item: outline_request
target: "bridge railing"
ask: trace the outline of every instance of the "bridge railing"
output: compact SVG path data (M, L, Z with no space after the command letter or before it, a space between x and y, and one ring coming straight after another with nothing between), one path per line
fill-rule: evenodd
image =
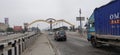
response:
M25 52L23 51L28 48L32 45L33 45L33 44L37 38L40 34L38 34L34 33L34 34L27 35L23 35L12 39L7 39L0 42L0 55L20 55L23 53L21 52Z

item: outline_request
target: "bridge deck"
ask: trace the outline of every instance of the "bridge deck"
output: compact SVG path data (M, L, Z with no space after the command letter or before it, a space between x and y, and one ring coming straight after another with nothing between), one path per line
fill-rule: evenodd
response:
M47 35L42 34L44 35L42 35L39 37L38 38L34 44L35 45L33 45L26 50L22 55L55 55L55 54L51 46L47 37L45 36Z

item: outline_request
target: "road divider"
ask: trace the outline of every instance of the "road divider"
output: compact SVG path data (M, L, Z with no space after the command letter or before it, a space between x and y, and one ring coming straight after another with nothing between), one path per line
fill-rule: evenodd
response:
M55 54L56 55L61 55L60 51L56 48L57 47L52 44L52 41L50 41L49 37L48 39L48 35L47 38L49 42L49 43L51 46L51 47L53 50Z

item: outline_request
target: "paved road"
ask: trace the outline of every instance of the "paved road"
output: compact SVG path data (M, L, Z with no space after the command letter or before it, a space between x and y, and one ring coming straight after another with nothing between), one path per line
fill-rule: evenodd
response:
M97 48L93 48L89 42L84 38L86 37L79 37L81 36L77 33L71 32L73 33L70 32L66 34L68 34L68 39L65 43L64 41L58 42L53 39L53 35L48 35L48 37L52 44L55 49L56 51L57 49L58 54L61 55L120 55L120 50L119 52L120 49L114 48L116 47L111 47L105 46L98 49Z

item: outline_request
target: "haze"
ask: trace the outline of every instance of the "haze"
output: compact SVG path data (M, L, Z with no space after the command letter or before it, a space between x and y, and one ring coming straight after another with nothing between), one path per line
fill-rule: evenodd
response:
M82 16L84 16L86 18L90 16L95 8L98 7L99 7L106 4L112 0L0 0L0 22L4 22L4 18L6 17L9 18L9 22L11 27L13 27L15 25L20 25L18 26L22 25L23 27L23 23L26 22L30 23L31 22L35 20L42 19L52 18L57 19L64 19L76 25L77 26L80 24L78 23L80 22L76 21L76 17L80 16L79 15L79 8L81 8L82 12ZM35 26L39 24L41 26L38 26L42 29L46 28L47 26L48 28L48 24L44 23L37 23L32 25L33 26ZM86 21L82 22L85 24ZM65 23L64 25L66 25Z

